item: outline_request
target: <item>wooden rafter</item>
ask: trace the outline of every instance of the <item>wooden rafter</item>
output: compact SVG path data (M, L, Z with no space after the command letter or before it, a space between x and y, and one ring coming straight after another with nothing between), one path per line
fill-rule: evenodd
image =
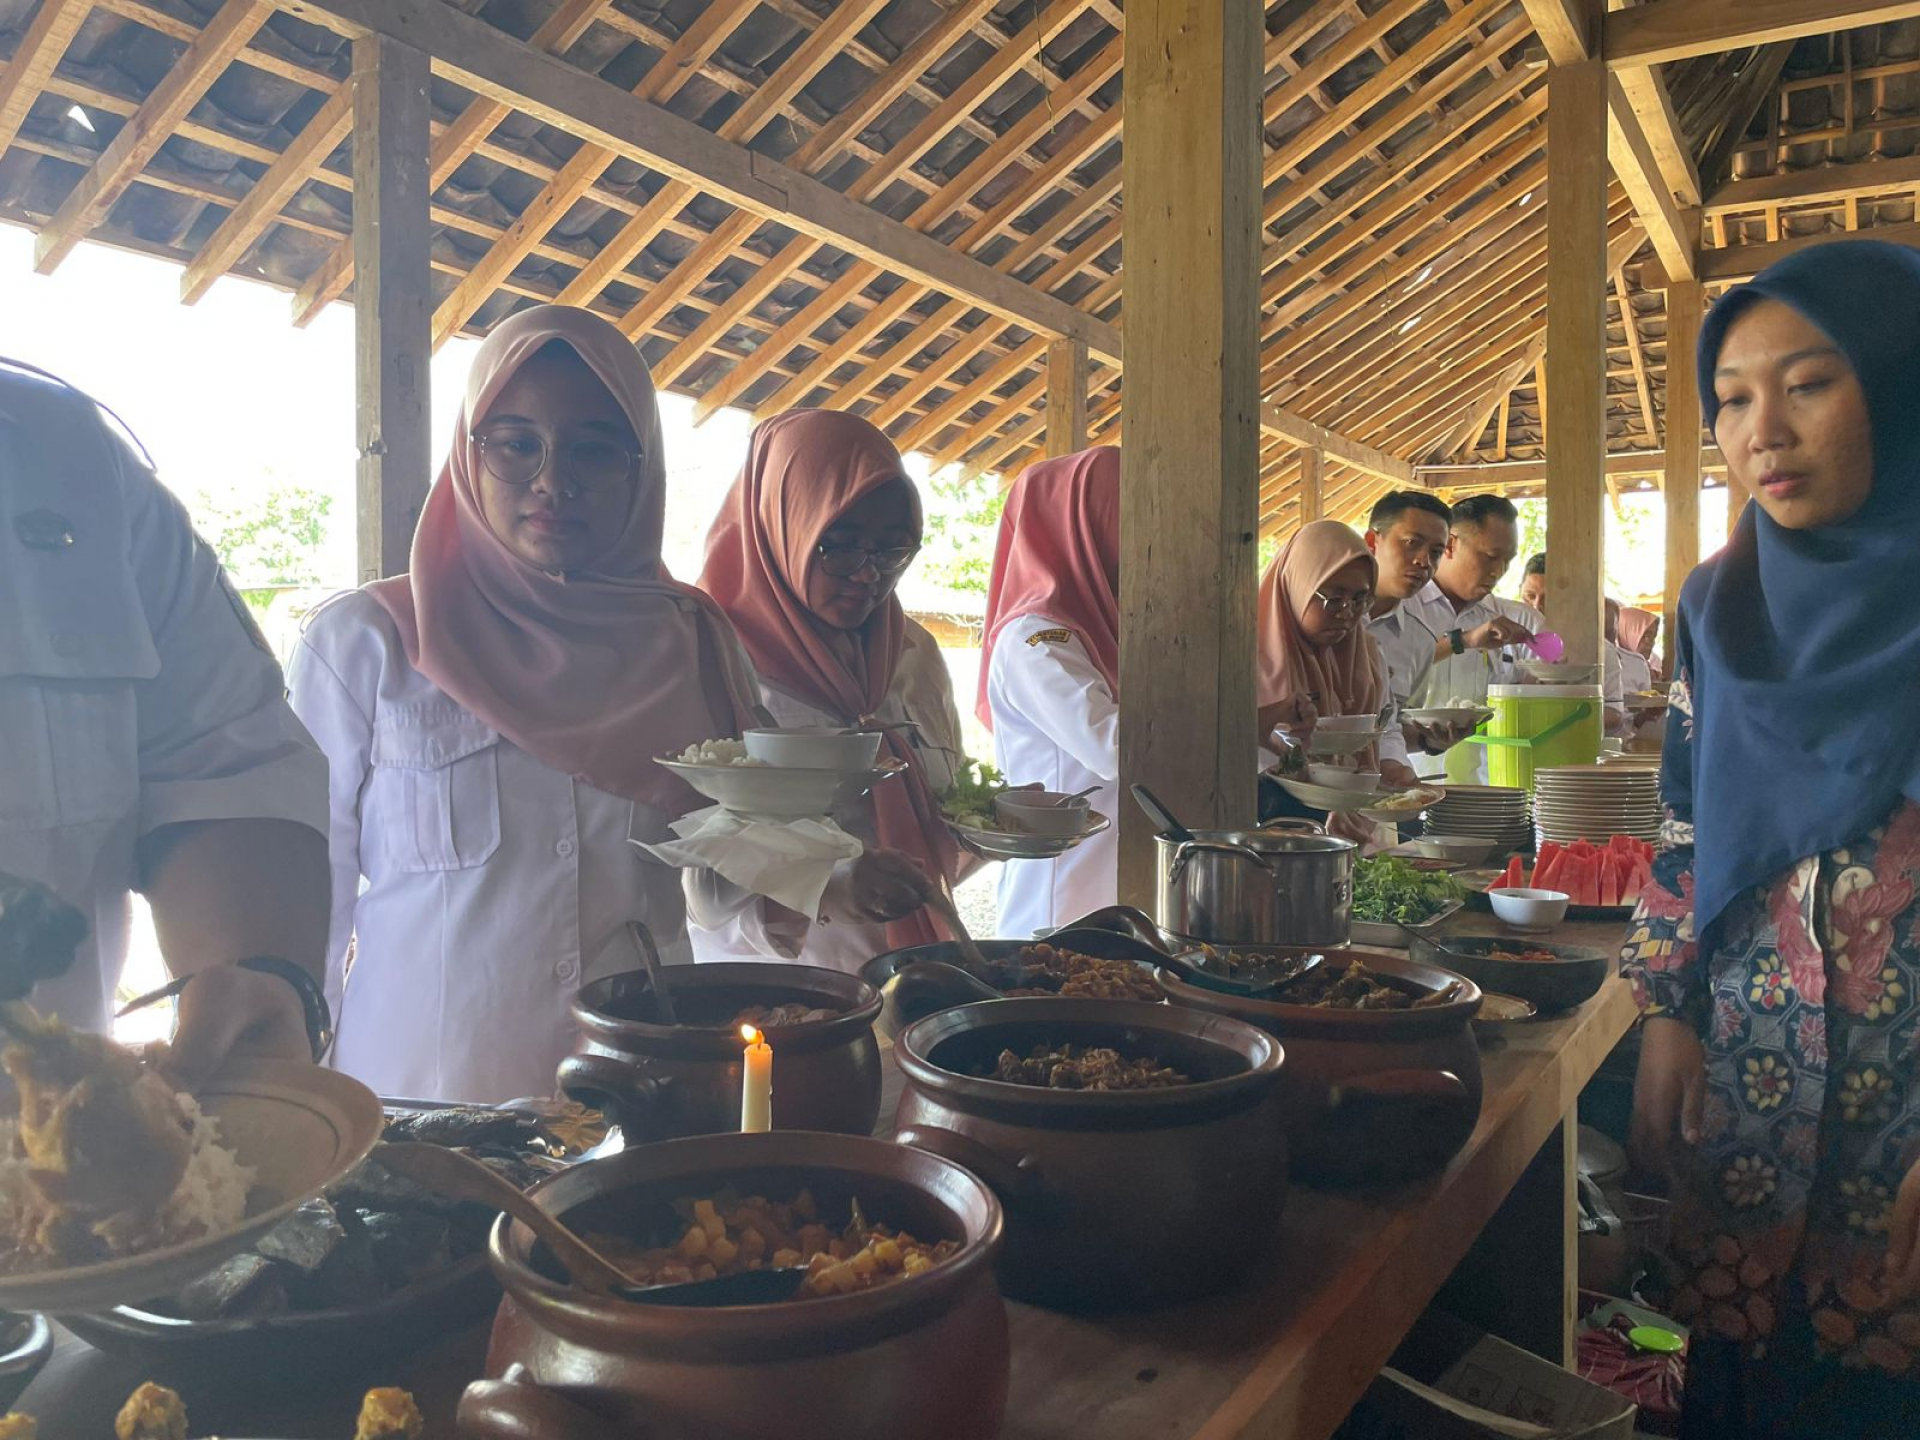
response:
M226 0L106 148L35 239L35 270L42 274L51 273L108 213L199 100L273 11L269 0Z
M1663 442L1654 407L1646 360L1631 292L1622 269L1614 268L1611 273L1612 284L1624 331L1645 433L1652 444L1659 447Z
M1920 18L1920 0L1651 0L1605 16L1601 51L1610 67L1645 66L1860 27Z
M44 0L4 70L0 72L0 156L12 145L21 125L92 8L91 0Z

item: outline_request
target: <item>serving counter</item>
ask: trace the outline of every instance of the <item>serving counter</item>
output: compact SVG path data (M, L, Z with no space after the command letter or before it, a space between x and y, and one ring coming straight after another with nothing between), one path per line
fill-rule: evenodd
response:
M1012 1394L1004 1434L1007 1440L1228 1440L1239 1436L1318 1440L1334 1430L1419 1315L1445 1287L1447 1303L1495 1333L1556 1360L1570 1359L1575 1315L1574 1106L1582 1088L1634 1020L1627 984L1613 977L1592 1000L1566 1015L1505 1028L1505 1038L1483 1046L1484 1106L1473 1137L1443 1172L1426 1180L1373 1191L1292 1190L1277 1235L1246 1285L1232 1295L1145 1314L1085 1319L1012 1305ZM147 1374L63 1334L58 1351L19 1405L40 1419L42 1440L95 1440L109 1433L117 1405ZM183 1386L196 1435L342 1440L352 1434L358 1391L244 1397L224 1386ZM452 1437L452 1405L481 1365L485 1333L477 1328L368 1381L412 1388L429 1418L429 1436ZM1570 944L1616 946L1621 926L1569 923L1551 938ZM1463 914L1450 930L1497 934L1491 917ZM1257 1237L1221 1232L1217 1244L1258 1253Z

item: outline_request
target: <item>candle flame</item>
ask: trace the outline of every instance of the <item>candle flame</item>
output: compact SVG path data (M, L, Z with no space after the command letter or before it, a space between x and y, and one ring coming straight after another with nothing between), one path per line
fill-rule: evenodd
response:
M758 1045L764 1043L764 1038L761 1031L752 1025L742 1024L740 1028L740 1033L743 1040L749 1046Z

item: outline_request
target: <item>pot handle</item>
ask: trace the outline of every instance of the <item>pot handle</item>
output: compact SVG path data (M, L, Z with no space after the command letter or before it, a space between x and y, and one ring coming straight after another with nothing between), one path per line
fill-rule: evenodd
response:
M1361 1074L1345 1078L1329 1087L1328 1105L1336 1110L1346 1103L1375 1101L1408 1100L1465 1103L1469 1097L1465 1086L1458 1076L1447 1070L1402 1069Z
M568 1099L602 1112L611 1124L618 1125L630 1144L652 1137L659 1126L671 1078L649 1076L631 1063L600 1054L575 1054L563 1059L557 1071L557 1086Z
M599 1440L609 1431L605 1419L532 1380L524 1366L515 1364L501 1380L481 1380L469 1383L457 1406L456 1425L461 1440ZM621 1432L638 1440L645 1438L628 1425Z
M1036 1157L1028 1153L1015 1160L971 1137L944 1127L909 1125L898 1130L894 1137L897 1143L927 1151L975 1173L1007 1203L1023 1203L1037 1200L1045 1187Z
M1202 853L1215 853L1235 856L1249 861L1264 870L1271 870L1271 865L1267 858L1248 846L1226 842L1210 841L1190 841L1180 844L1176 850L1169 869L1169 879L1177 881L1184 872L1188 861L1192 855Z

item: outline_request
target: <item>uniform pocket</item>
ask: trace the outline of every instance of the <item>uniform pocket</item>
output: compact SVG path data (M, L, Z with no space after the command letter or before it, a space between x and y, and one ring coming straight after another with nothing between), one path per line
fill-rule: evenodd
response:
M137 713L131 680L45 680L16 677L0 680L0 734L6 737L6 754L0 758L0 824L47 829L119 819L137 808L139 784Z
M370 781L362 822L369 841L400 872L428 872L466 869L484 864L500 847L500 809L497 758L498 734L465 713L402 712L391 720L383 716L373 737Z

